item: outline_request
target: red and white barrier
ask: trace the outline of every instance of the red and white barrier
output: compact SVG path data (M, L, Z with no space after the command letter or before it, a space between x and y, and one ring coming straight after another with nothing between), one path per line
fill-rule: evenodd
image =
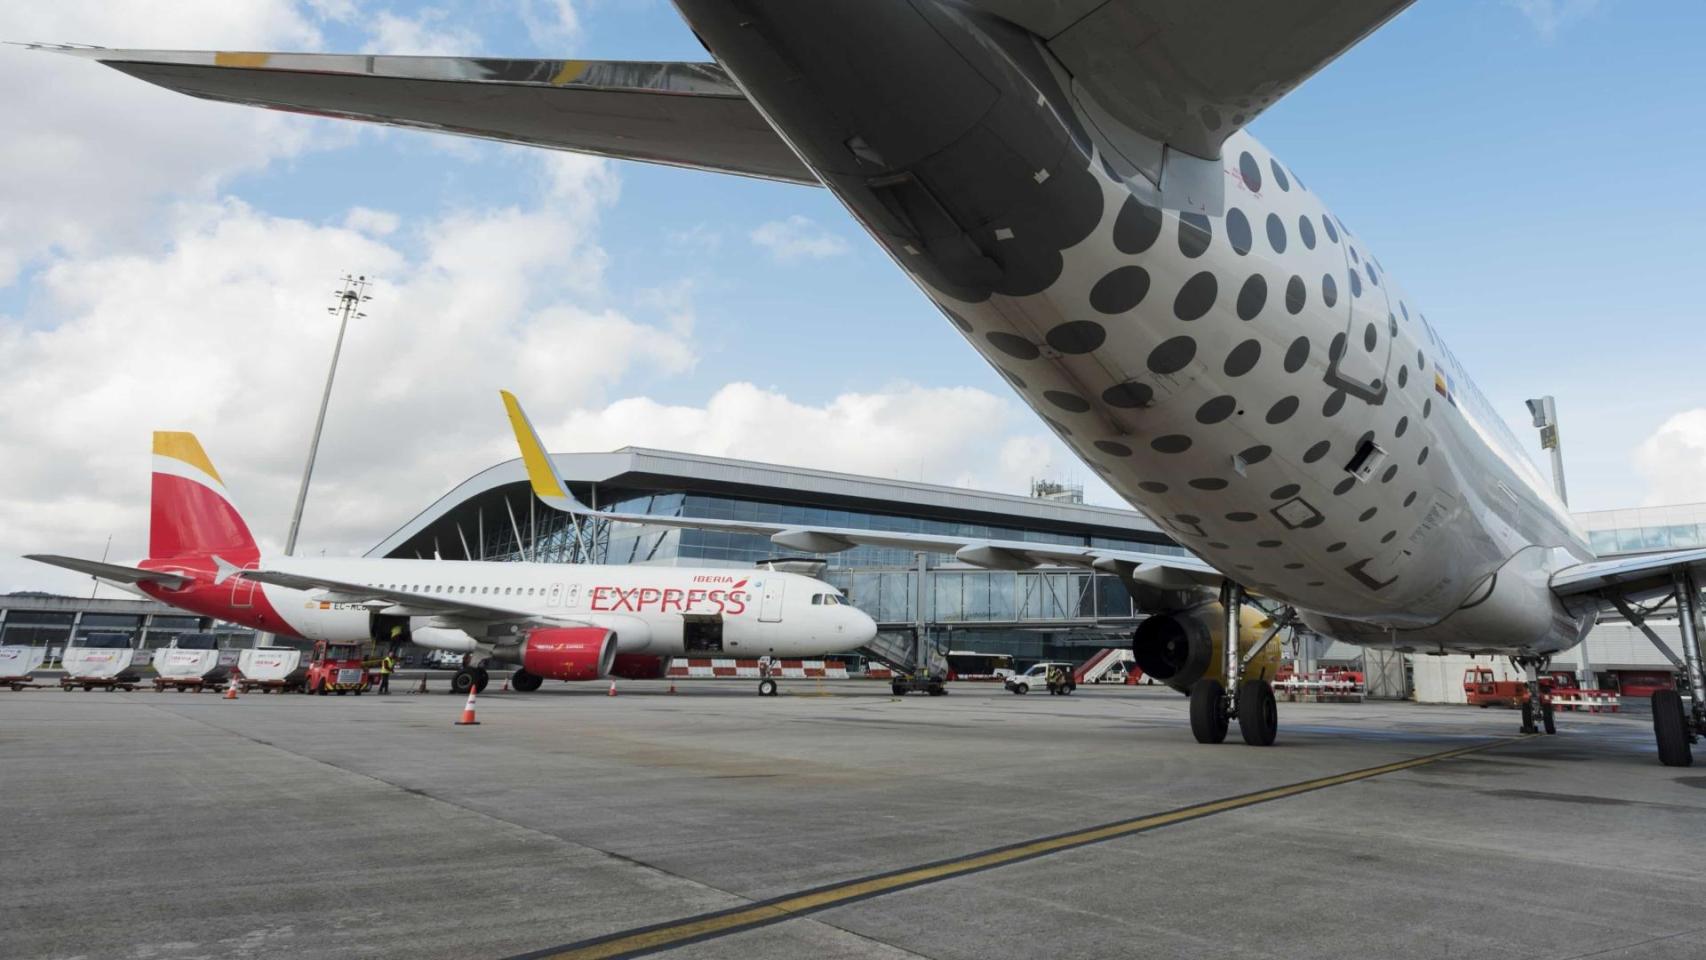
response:
M1550 698L1555 709L1582 712L1600 713L1604 712L1611 713L1620 712L1621 703L1618 694L1604 691L1592 690L1555 690Z
M676 679L742 678L760 679L759 661L755 659L713 658L672 658L666 673L667 678ZM779 660L772 663L772 677L787 679L849 679L844 662L835 660Z
M1316 672L1312 674L1294 675L1273 682L1272 687L1276 696L1294 702L1359 702L1363 699L1365 691L1363 683L1352 675L1341 673Z

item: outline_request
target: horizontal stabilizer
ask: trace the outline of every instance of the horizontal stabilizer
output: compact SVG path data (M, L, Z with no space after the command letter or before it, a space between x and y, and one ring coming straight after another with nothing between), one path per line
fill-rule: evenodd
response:
M239 52L132 50L39 44L30 46L94 60L151 83L196 97L314 115L359 120L590 154L813 185L819 182L715 63L429 57Z
M25 555L28 559L90 575L99 579L125 584L156 583L168 589L176 590L188 584L190 579L181 575L58 555Z

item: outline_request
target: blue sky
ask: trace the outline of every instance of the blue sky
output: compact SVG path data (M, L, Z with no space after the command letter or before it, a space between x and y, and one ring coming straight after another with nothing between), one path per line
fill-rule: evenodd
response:
M0 336L43 366L101 352L144 310L194 315L213 302L277 299L279 315L226 321L204 359L231 363L223 338L268 338L262 356L321 356L331 335L308 322L341 267L383 275L399 288L371 310L392 345L365 361L358 342L350 362L382 365L415 336L440 336L455 343L410 369L349 367L328 438L325 502L342 498L379 517L355 523L356 507L311 517L305 534L331 551L360 549L459 479L506 453L497 417L423 412L439 435L408 415L413 398L515 387L559 450L701 437L737 399L718 392L741 382L792 405L777 430L845 432L865 453L802 445L796 457L818 465L1017 490L1028 474L1085 475L824 191L633 164L559 168L535 151L196 103L84 63L0 50L0 78L23 92L7 124L31 133L0 167L0 228ZM1706 499L1706 395L1698 235L1706 213L1699 103L1706 5L1679 0L1436 0L1414 6L1257 119L1251 128L1356 230L1409 291L1519 436L1530 438L1522 399L1548 391L1558 397L1576 509ZM257 0L252 11L201 0L166 17L142 4L66 3L67 13L0 12L0 37L150 45L702 60L704 53L664 0L536 0L527 4ZM145 490L135 451L149 426L183 421L201 430L218 463L227 450L266 529L276 526L312 405L314 371L277 373L258 402L233 380L204 407L139 386L120 406L83 410L74 422L100 436L100 453L67 465L125 479L100 494L98 509L47 510L64 480L50 470L1 481L0 519L31 518L29 537L92 544L106 531L134 544ZM605 318L631 344L573 390L517 352L457 370L495 338L530 344L562 309ZM526 269L450 264L455 230L513 211L565 246L557 262L535 250ZM163 292L200 270L214 291L110 302L88 288L115 274ZM494 318L447 322L435 312L452 288L487 297ZM908 430L907 403L938 407L965 401L929 435ZM54 381L47 374L0 400L30 410ZM227 242L245 224L255 236L301 233L300 246ZM770 458L778 448L731 439L709 451ZM557 344L599 361L606 343L592 335ZM275 436L237 427L232 411L254 418L259 403ZM382 228L350 228L354 208L381 211ZM414 278L437 264L444 284L429 295ZM757 243L766 226L797 241L785 249ZM394 485L389 502L366 495L377 475ZM29 439L48 433L34 419L6 429ZM0 589L29 582L0 563ZM101 164L55 160L82 150ZM316 261L316 246L340 251L338 260ZM398 403L366 402L369 386Z

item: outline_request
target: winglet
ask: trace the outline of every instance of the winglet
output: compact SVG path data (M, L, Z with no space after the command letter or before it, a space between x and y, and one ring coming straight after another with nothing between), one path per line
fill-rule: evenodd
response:
M572 513L588 513L592 512L572 496L567 485L557 474L550 458L530 421L515 396L504 389L501 394L534 493L542 502L556 510Z

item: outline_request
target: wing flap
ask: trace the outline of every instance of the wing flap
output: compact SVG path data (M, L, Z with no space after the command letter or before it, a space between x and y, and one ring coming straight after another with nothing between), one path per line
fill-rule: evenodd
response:
M55 51L95 60L145 81L199 98L545 147L590 154L815 185L819 182L715 63L549 60L189 51L118 50L101 48L51 47Z

